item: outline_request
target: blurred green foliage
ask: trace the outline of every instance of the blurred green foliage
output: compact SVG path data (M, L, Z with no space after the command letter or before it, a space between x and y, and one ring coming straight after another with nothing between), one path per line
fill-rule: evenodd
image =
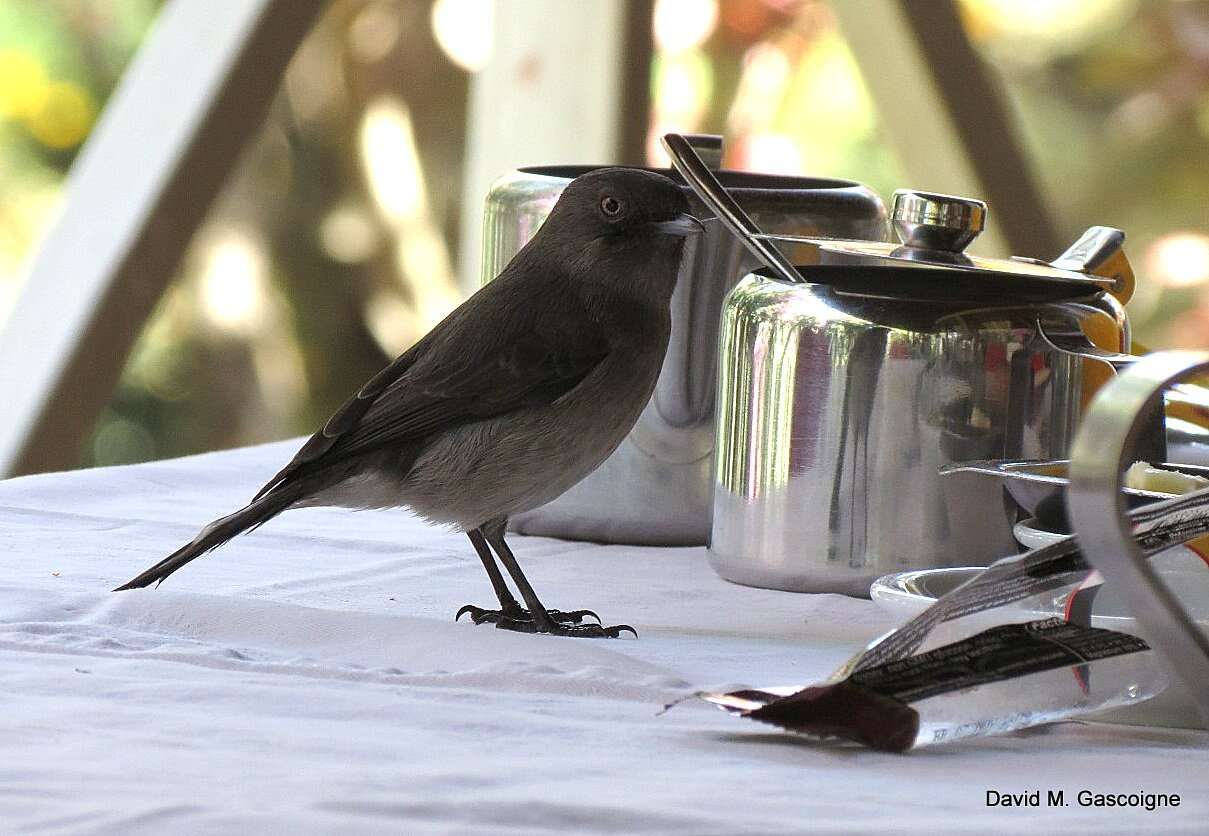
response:
M968 32L1004 82L1026 145L1066 239L1073 240L1090 224L1116 226L1127 231L1126 246L1139 277L1138 292L1129 306L1137 337L1149 347L1209 348L1209 3L1199 0L1047 0L1043 2L1013 2L1009 0L962 0Z
M99 108L114 87L126 63L153 18L159 4L153 0L117 0L88 4L63 0L0 0L0 301L13 291L14 278L31 240L39 233L51 209L60 182L91 126Z

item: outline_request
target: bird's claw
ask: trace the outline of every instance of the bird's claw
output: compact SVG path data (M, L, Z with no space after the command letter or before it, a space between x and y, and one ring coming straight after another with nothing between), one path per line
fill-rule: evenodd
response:
M490 612L474 605L467 604L461 607L455 615L455 622L460 620L463 615L470 614L473 623L478 624L483 623L486 619Z
M455 622L468 613L474 624L494 623L498 625L501 620L510 620L520 622L533 622L533 617L529 610L516 606L498 610L489 610L470 604L460 607L455 616ZM558 624L580 625L586 617L594 618L599 624L601 620L598 614L589 609L571 611L549 610L547 615Z
M559 636L593 638L619 638L622 631L628 631L637 639L637 631L629 625L604 626L600 624L585 624L558 622L553 620L543 623L537 619L513 619L505 617L495 621L497 628L529 633L540 633Z
M565 624L569 623L574 624L581 624L587 616L595 619L598 624L602 623L600 616L596 612L582 608L581 610L568 611L552 610L548 611L550 617L559 623Z

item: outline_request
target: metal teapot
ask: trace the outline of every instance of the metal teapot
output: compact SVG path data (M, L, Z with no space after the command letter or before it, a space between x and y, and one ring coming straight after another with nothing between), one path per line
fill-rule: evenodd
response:
M890 218L899 243L765 235L794 266L793 283L766 269L746 276L727 297L722 319L711 563L722 577L744 584L798 591L832 591L866 594L872 578L913 568L984 564L1016 550L1012 530L1017 508L993 480L937 474L942 465L973 459L1065 457L1091 387L1113 373L1110 365L1128 362L1130 334L1122 303L1132 287L1132 273L1121 249L1123 232L1094 226L1057 261L978 258L963 251L983 228L988 208L981 201L902 190L895 195Z

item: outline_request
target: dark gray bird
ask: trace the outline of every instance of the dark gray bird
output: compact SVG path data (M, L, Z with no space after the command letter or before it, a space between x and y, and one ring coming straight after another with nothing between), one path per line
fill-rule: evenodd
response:
M561 612L543 607L503 538L508 517L553 500L596 468L622 441L651 397L670 336L670 305L686 236L702 230L679 186L659 174L620 168L597 170L570 182L540 230L501 273L360 389L241 510L208 524L191 542L117 589L143 587L162 580L195 558L295 506L408 507L433 522L455 525L467 534L483 564L501 606L497 611L466 605L457 613L510 630L612 638L631 627L581 623L592 611ZM518 604L496 563L496 556L511 577L525 605Z

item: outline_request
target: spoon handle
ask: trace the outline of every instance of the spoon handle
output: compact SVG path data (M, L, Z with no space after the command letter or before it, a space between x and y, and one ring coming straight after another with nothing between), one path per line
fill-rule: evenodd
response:
M803 279L794 266L774 244L763 238L755 237L763 234L758 226L730 195L706 165L686 138L682 134L668 133L662 139L662 143L669 154L674 167L685 179L704 203L708 206L737 238L766 266L784 280L793 283L801 283Z

